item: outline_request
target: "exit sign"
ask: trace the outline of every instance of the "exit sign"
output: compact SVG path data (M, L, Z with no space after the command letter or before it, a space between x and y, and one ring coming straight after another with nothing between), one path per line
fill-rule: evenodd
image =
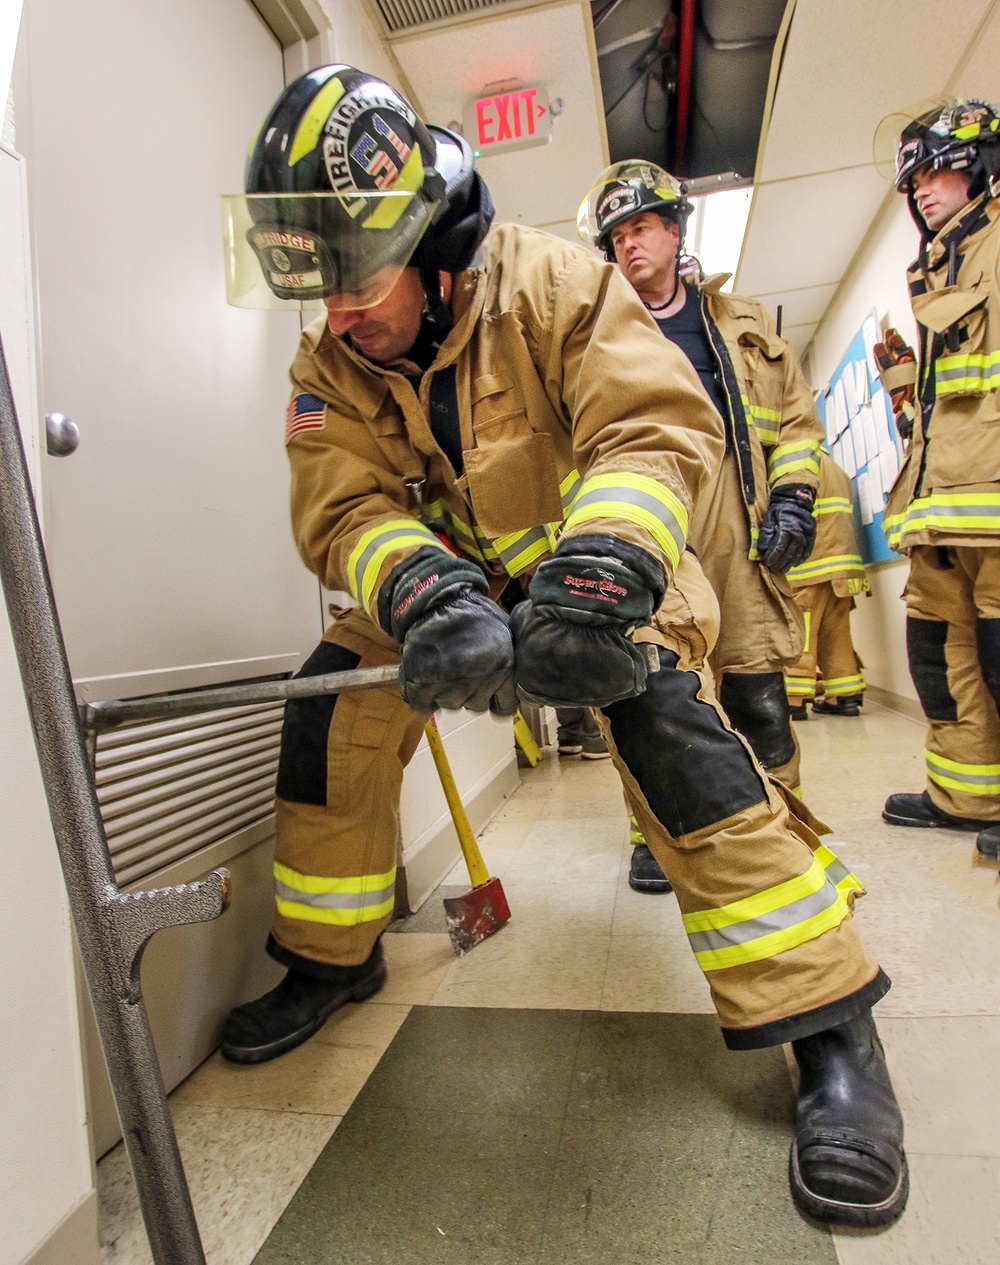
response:
M478 97L466 105L463 116L464 137L471 143L477 157L547 142L550 138L552 129L552 114L545 89L533 86L523 86Z

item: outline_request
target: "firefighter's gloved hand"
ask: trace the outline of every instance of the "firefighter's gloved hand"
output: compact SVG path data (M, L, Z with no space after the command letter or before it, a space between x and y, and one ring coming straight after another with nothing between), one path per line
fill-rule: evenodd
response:
M379 593L379 622L402 646L400 681L403 699L417 711L429 713L439 708L511 715L518 709L514 678L514 649L507 615L487 597L488 585L484 573L473 563L428 546L392 570Z
M815 541L816 521L812 513L815 497L815 490L803 484L782 484L772 490L768 506L760 523L757 545L758 552L765 566L774 573L785 574L791 567L799 565L809 557Z
M611 536L591 535L563 540L552 557L539 566L529 586L530 601L518 605L510 619L516 647L518 692L527 701L554 706L604 706L644 692L648 665L641 647L634 644L628 634L650 621L666 590L666 573L661 563L643 550Z
M889 395L898 431L903 439L907 440L911 437L915 416L916 357L914 351L894 328L887 328L884 333L884 341L875 344L873 351L883 385Z

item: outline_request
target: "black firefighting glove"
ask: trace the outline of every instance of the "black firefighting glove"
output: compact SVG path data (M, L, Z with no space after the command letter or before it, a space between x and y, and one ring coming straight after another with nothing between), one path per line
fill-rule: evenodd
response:
M606 535L588 535L563 540L552 557L538 566L529 588L530 600L517 606L510 620L516 647L516 676L520 697L532 702L556 706L604 706L643 693L648 669L645 655L628 634L649 621L665 595L666 573L661 563L641 548Z
M781 484L772 490L769 503L759 526L757 549L763 563L773 573L784 574L792 567L799 565L809 557L815 541L816 521L812 514L815 498L815 490L805 484Z
M915 353L894 328L887 328L884 333L884 341L875 344L873 351L882 383L889 396L899 434L905 441L911 437L915 418L915 391L917 370Z
M488 585L484 573L473 563L428 546L394 568L380 590L378 609L380 626L402 645L400 680L403 699L416 711L429 713L439 708L511 715L518 709L514 678L514 649L507 615L487 597Z

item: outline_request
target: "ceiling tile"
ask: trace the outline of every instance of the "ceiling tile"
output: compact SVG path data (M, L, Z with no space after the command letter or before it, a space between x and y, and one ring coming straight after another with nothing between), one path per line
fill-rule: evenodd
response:
M756 189L742 259L735 286L736 293L756 294L838 283L885 197L888 187L872 166L817 175L765 185Z
M562 98L564 111L554 119L551 143L481 158L476 162L496 202L498 221L544 224L573 220L592 179L606 166L600 111L602 96L593 76L583 4L574 0L567 4L541 10L530 10L440 30L394 42L393 50L429 121L444 125L461 118L464 105L490 83L515 80L547 87L550 99Z
M778 305L782 307L782 328L818 322L837 289L837 282L772 293L754 293L751 297L757 298L773 316L776 312Z
M761 182L871 162L873 132L885 114L943 89L972 33L989 8L991 0L964 0L957 19L937 0L798 0L786 45L761 170ZM982 61L996 63L997 42L982 41ZM989 74L994 83L998 78L995 67Z

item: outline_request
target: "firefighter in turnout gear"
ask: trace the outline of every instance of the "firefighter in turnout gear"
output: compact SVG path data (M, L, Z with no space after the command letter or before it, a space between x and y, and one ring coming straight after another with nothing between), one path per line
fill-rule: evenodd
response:
M864 687L863 666L853 646L850 628L850 614L857 594L869 591L869 584L859 552L853 512L853 491L850 478L825 451L821 454L819 490L814 512L817 522L816 541L809 559L789 570L788 578L794 588L796 602L804 616L806 640L801 660L786 672L785 678L793 719L806 720L809 701L816 713L845 716L859 716ZM823 697L815 701L817 672L823 684Z
M996 857L1000 843L1000 456L995 430L1000 414L1000 124L997 110L982 101L948 98L884 119L875 138L876 161L895 176L896 189L905 194L921 238L918 258L907 273L919 338L918 354L909 368L915 379L915 415L907 454L886 505L884 523L890 546L910 556L911 569L906 588L908 665L928 723L926 750L927 789L922 793L896 793L887 800L882 817L893 824L977 831L980 852ZM906 427L901 382L892 380L894 408ZM896 373L908 359L896 349Z
M775 333L771 320L758 302L722 293L727 274L685 281L680 274L685 225L691 209L682 185L660 167L632 160L604 170L579 208L578 226L582 239L601 248L609 262L616 262L663 333L685 353L724 422L727 456L696 506L688 538L721 604L721 632L711 658L723 708L772 777L800 793L799 749L790 721L783 671L800 657L805 630L785 573L808 556L816 530L812 512L818 480L822 426L792 348ZM641 840L633 852L629 885L641 892L670 890Z
M231 1060L262 1062L306 1040L336 1006L376 991L385 975L378 941L392 914L401 776L429 712L441 707L512 713L515 693L553 706L594 707L647 839L674 885L692 949L705 972L728 1046L744 1050L792 1041L804 1070L791 1163L793 1197L813 1215L853 1224L886 1224L901 1212L908 1188L902 1122L870 1012L889 982L861 944L850 909L861 885L819 838L825 828L769 780L716 701L707 662L718 629L718 604L686 542L694 501L724 457L724 429L686 360L656 329L615 267L540 231L506 224L486 232L492 208L465 141L441 128L426 129L398 92L351 67L315 69L286 88L258 136L228 243L234 277L254 262L275 297L319 289L327 314L305 328L293 367L287 433L293 530L302 558L329 589L350 589L358 605L336 617L303 673L399 662L401 691L381 689L287 704L277 788L276 915L268 950L289 972L273 992L234 1011L225 1028L223 1051ZM508 617L495 600L514 577L529 594ZM370 231L373 273L363 265ZM422 218L418 241L403 240Z

